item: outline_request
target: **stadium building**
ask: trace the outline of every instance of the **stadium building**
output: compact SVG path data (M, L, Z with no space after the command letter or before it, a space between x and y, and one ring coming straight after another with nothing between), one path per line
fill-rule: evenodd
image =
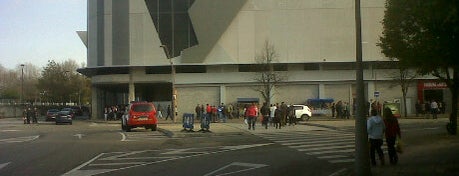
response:
M260 85L256 78L258 74L257 59L264 53L266 42L273 46L276 56L273 62L275 72L284 75L282 81L274 88L272 103L305 104L310 100L325 99L353 103L356 92L355 82L356 78L355 65L356 55L355 14L353 0L113 0L88 0L87 30L78 32L87 47L87 66L78 70L92 79L92 116L102 117L104 106L126 104L131 100L151 101L164 107L174 100L179 116L183 113L193 113L196 104L232 104L248 101L264 101L261 94L254 89ZM402 99L401 87L392 79L397 72L396 65L383 56L377 44L381 35L385 0L366 0L361 2L362 29L365 93L367 100L373 99L382 102ZM409 88L407 97L408 113L414 113L414 105L417 100L432 99L447 101L449 91L441 86L422 86L434 83L426 78Z

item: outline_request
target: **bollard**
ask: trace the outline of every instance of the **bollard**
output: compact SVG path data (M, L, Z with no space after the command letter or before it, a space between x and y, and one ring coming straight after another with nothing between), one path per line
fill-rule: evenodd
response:
M194 124L194 114L188 113L184 113L183 116L182 120L183 124L183 128L185 128L181 131L184 131L193 132Z

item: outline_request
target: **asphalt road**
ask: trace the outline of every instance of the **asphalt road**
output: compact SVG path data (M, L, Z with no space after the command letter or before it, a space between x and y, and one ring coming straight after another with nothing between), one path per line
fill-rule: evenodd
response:
M158 131L154 132L142 129L136 129L129 133L121 131L118 124L104 124L81 120L75 120L73 125L56 125L52 122L42 122L38 124L24 125L19 119L0 119L0 175L73 175L77 176L100 175L204 175L208 176L229 175L339 175L342 171L353 167L353 131L348 127L333 129L325 128L313 131L303 131L308 128L304 125L298 125L294 128L272 133L257 133L241 135L184 137L170 137ZM403 136L407 150L400 158L400 166L373 168L382 175L392 169L409 168L416 167L406 160L418 159L417 165L425 165L424 172L413 173L437 173L432 167L449 162L457 163L457 150L450 150L451 145L458 146L457 138L451 139L445 134L442 123L411 123L406 125L402 124Z

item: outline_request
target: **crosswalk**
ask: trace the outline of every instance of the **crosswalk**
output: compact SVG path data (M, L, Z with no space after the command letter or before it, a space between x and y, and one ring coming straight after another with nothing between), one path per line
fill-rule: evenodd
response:
M121 141L140 141L155 140L166 139L170 139L170 137L169 137L163 133L158 131L140 131L138 132L119 132L119 133L121 136Z
M328 161L330 163L350 163L354 162L355 144L355 138L354 133L348 132L329 130L313 130L309 131L284 131L265 133L257 133L256 135L271 141L288 147L294 149L307 155L311 155L324 160ZM384 145L383 150L387 151Z

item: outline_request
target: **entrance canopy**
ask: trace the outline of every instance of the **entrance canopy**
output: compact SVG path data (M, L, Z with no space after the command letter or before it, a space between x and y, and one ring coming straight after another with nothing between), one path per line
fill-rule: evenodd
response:
M331 103L335 100L331 98L326 98L324 99L309 99L306 101L310 104L321 103Z

